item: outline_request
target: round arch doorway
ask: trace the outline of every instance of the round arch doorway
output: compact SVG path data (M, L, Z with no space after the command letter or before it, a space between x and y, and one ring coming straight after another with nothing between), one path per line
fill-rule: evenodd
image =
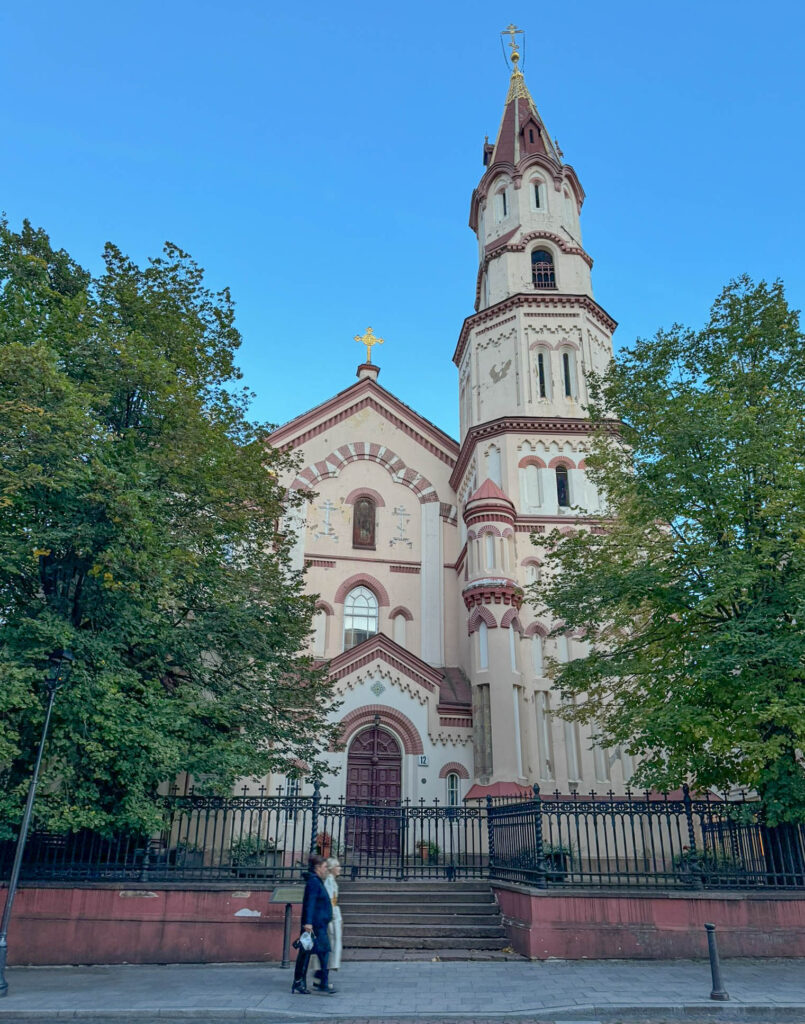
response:
M350 844L355 851L365 855L385 857L398 854L400 847L400 817L394 808L399 808L401 800L402 756L397 739L381 725L377 715L374 724L357 735L349 746L347 762L347 802L349 806Z

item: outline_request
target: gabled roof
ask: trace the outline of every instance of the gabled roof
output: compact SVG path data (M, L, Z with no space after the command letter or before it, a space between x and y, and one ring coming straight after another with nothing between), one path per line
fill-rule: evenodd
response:
M429 451L450 466L454 465L459 453L458 443L433 423L422 416L372 379L365 377L323 402L277 428L270 436L271 443L278 447L298 446L356 412L368 407L416 440Z
M341 653L329 662L329 673L333 681L342 678L376 660L383 662L393 669L437 696L439 708L452 709L466 708L471 710L472 700L470 685L460 668L450 667L443 669L435 668L382 633L377 633L360 644Z

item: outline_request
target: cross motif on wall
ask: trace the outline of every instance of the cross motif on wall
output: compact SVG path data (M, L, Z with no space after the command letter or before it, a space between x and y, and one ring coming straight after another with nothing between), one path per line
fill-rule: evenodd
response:
M324 514L323 522L319 525L324 528L319 530L314 536L317 540L323 537L330 537L337 541L337 537L335 534L331 521L331 513L335 510L335 506L329 498L319 508Z
M400 543L405 544L411 549L412 543L406 534L407 528L406 521L412 517L406 510L404 506L398 506L393 509L393 514L398 517L397 531L397 535L390 540L390 545L393 546Z

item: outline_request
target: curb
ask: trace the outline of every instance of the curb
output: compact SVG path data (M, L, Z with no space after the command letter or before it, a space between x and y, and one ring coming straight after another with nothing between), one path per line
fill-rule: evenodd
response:
M23 1024L31 1021L70 1020L92 1021L96 1024L143 1024L154 1021L175 1022L190 1020L244 1020L299 1024L306 1022L345 1024L387 1019L404 1024L426 1021L430 1024L457 1024L462 1021L475 1021L480 1019L530 1022L534 1024L561 1024L566 1021L668 1021L693 1020L751 1021L760 1024L800 1024L805 1018L805 1003L789 1004L717 1003L708 1000L681 1004L608 1004L604 1006L592 1004L541 1007L532 1011L432 1013L413 1013L365 1015L333 1014L317 1012L308 1013L250 1008L192 1009L155 1009L151 1011L107 1010L0 1010L0 1023L5 1024Z

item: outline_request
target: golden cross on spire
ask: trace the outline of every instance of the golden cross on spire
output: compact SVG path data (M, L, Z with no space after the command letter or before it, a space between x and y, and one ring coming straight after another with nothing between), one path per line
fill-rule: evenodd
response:
M510 41L507 45L511 47L511 59L516 68L520 58L519 45L516 39L516 35L524 35L523 31L517 27L511 22L501 33L502 36L508 34L510 37Z
M383 344L384 339L375 336L372 327L368 327L365 336L355 336L354 340L365 345L367 352L367 363L371 363L371 350L374 345L379 344Z

